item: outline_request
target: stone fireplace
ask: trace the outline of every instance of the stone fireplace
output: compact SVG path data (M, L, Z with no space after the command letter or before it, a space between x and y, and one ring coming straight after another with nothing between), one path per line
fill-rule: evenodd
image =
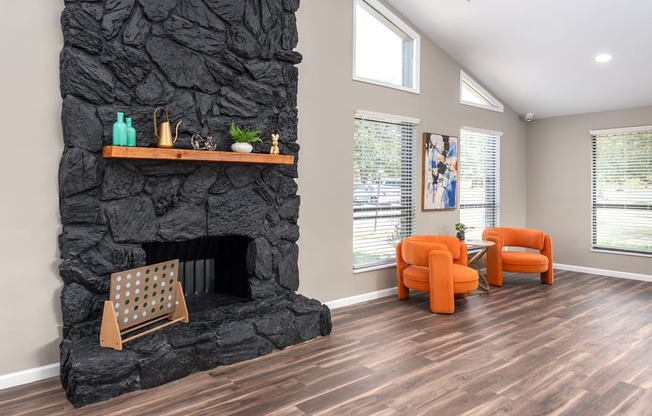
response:
M298 158L296 93L300 55L293 50L297 42L295 15L299 0L67 0L61 17L64 39L61 61L62 120L65 146L59 169L60 212L63 230L60 236L63 326L61 349L61 380L70 401L78 407L136 390L154 387L196 372L257 357L283 347L331 333L330 311L318 301L298 294L298 220L300 200L295 182ZM190 315L190 324L175 324L125 344L122 352L98 346L103 302L108 299L110 273L171 259L180 258L179 278L183 285ZM167 108L173 122L183 119L176 147L189 149L191 134L212 135L222 151L229 150L226 133L231 122L262 131L263 143L256 143L253 152L268 153L273 132L280 133L280 153L296 157L293 166L171 161L103 159L102 147L111 144L111 128L118 110L133 118L139 147L153 147L156 141L152 129L152 111L159 106Z

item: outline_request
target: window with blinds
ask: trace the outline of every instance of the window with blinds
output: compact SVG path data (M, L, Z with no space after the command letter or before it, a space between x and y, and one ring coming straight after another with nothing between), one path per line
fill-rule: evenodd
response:
M466 231L466 240L480 240L484 229L499 226L500 200L500 138L503 133L480 130L464 127L461 132L459 178L460 196L460 222L473 229Z
M636 128L591 131L592 139L592 249L629 254L652 255L652 125Z
M415 143L417 120L395 116L361 112L356 112L354 128L353 226L353 271L387 265L395 264L395 245L404 238L412 234L414 229L416 199L414 195L414 170L416 147Z

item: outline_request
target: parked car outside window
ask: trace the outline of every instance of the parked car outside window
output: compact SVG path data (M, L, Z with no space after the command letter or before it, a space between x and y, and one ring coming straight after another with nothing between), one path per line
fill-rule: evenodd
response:
M372 185L356 183L353 188L353 194L354 204L374 204L374 205L378 203L378 196L376 188Z
M394 182L375 184L366 184L356 183L353 188L354 204L388 205L393 204L399 204L401 201L401 191L400 180L398 183Z

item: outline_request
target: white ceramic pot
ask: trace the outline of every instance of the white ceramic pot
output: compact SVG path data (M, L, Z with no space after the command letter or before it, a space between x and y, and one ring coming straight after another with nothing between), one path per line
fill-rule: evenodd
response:
M246 153L251 153L253 149L252 145L248 143L240 143L236 142L231 145L231 150L235 152Z

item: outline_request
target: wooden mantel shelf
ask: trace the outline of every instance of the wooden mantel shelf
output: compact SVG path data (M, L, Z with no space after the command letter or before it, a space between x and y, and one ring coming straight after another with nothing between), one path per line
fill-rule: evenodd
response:
M157 148L141 147L109 146L104 146L102 153L104 158L135 159L160 160L194 161L209 162L264 164L294 164L294 156L288 155L278 155L255 153L244 153L213 151Z

